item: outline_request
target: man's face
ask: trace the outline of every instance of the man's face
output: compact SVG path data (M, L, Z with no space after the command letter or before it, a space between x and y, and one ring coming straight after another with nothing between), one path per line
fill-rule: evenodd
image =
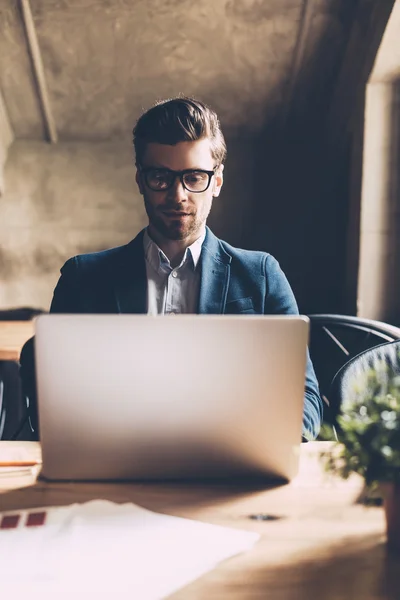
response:
M171 240L185 240L190 243L196 239L204 226L212 205L213 198L219 195L223 180L223 165L221 165L212 177L208 189L202 192L191 192L184 188L177 176L171 188L164 191L153 191L147 185L143 174L138 170L136 174L136 179L140 192L143 196L150 227L154 229L165 238ZM210 142L207 138L198 141L188 142L181 142L174 145L151 143L147 144L141 167L150 168L169 169L175 171L182 171L187 169L213 171L217 163L212 156Z

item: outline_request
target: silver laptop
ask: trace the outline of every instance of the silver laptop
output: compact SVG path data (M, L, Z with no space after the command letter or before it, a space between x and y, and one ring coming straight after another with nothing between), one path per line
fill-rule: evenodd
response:
M304 316L271 316L183 315L150 317L145 315L52 315L40 315L36 321L36 363L40 433L43 456L42 476L48 479L65 480L159 480L257 476L290 479L296 474L302 426L308 321Z

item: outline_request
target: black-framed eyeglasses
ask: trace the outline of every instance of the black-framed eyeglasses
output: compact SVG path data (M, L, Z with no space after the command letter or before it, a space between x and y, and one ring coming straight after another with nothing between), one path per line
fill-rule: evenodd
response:
M143 175L146 185L153 191L168 191L174 184L176 177L179 177L182 185L185 189L191 192L198 193L206 191L210 185L211 179L215 174L218 165L212 170L192 169L188 169L180 171L176 171L165 168L145 167L139 166L139 170Z

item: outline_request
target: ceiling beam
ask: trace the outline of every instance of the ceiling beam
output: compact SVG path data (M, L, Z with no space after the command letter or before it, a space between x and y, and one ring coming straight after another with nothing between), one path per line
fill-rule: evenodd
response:
M24 24L36 82L46 131L48 139L52 144L58 142L58 136L56 126L51 107L42 58L38 41L30 4L29 0L21 0L21 7Z

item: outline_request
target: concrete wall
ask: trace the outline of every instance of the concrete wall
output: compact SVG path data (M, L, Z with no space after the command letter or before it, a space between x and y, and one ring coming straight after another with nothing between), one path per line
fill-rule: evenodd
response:
M358 315L365 317L400 324L400 177L399 173L400 155L400 2L396 1L367 89L365 111L363 169L360 235L360 258L358 278Z
M196 0L62 0L33 0L31 4L52 110L61 140L120 140L129 138L132 125L144 108L150 106L156 99L170 97L180 93L200 95L203 100L212 104L219 114L225 129L233 134L255 132L281 108L290 75L304 0ZM14 0L3 0L0 4L0 82L16 137L36 139L43 134L41 119L18 2ZM323 0L328 12L330 4L343 4L346 0Z
M100 250L110 246L126 243L145 224L146 218L140 195L136 192L131 147L120 143L110 144L73 143L51 146L42 142L16 141L11 148L5 171L7 185L6 192L0 204L0 307L22 306L49 308L53 289L58 277L60 268L66 259L77 253Z

